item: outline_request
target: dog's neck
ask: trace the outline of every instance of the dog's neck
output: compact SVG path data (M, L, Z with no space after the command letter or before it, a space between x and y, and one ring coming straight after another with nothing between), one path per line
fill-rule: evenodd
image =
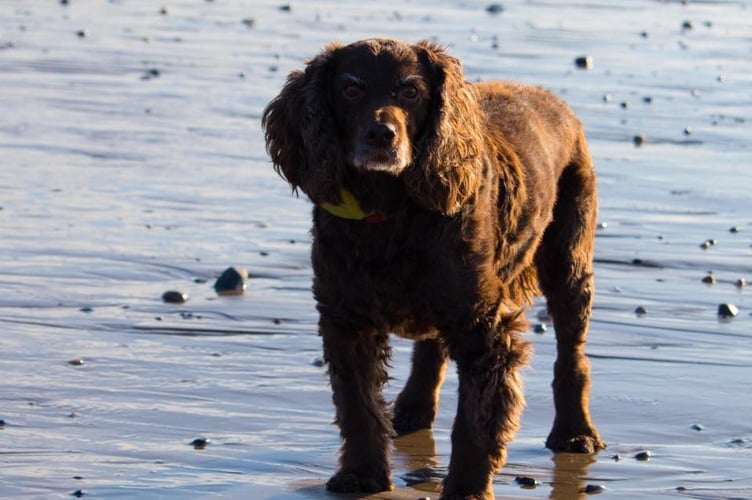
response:
M341 202L337 204L326 202L321 203L320 207L332 215L345 219L363 221L369 223L379 223L385 220L384 215L376 211L371 211L367 212L362 209L359 202L353 193L344 187L340 189Z

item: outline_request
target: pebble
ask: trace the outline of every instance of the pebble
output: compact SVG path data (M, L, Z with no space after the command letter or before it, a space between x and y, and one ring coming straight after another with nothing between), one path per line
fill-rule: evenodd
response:
M166 303L181 304L186 302L188 298L188 295L182 292L173 290L169 290L162 294L162 300Z
M692 22L687 20L682 23L682 29L685 30L689 30L693 29L693 25Z
M601 222L597 224L597 229L602 230L606 229L608 227L608 223L606 222Z
M70 359L67 363L70 365L75 366L80 366L84 365L84 360L81 358L76 358L71 360Z
M617 454L615 454L610 457L610 458L616 462L620 461L621 460L621 456Z
M503 5L499 3L493 3L488 5L485 9L487 13L494 15L502 13L504 9Z
M694 430L699 432L704 430L704 426L700 424L694 424L690 427Z
M535 478L524 476L516 476L515 480L521 487L531 489L536 488L540 483Z
M702 282L706 284L713 284L717 281L716 280L713 274L708 274L702 278Z
M542 323L539 323L535 325L534 329L534 333L538 334L542 334L546 332L548 330L547 329L546 325Z
M6 422L2 419L0 419L0 427L2 427L6 425Z
M634 313L641 316L647 314L647 310L642 306L638 306L634 311Z
M653 457L652 452L648 451L642 451L644 452L637 453L634 457L636 460L641 461L648 461Z
M71 496L77 497L79 498L84 496L85 494L85 492L83 490L79 489L77 490L75 490L72 494L71 492Z
M249 29L254 27L255 25L255 19L251 18L246 18L242 20L242 22L245 26L249 28Z
M242 267L236 266L227 268L216 281L214 285L214 289L218 295L239 295L243 293L247 287L248 273L246 269Z
M193 448L198 450L202 450L209 444L210 440L206 438L197 438L190 442L190 445L194 447Z
M741 228L737 226L734 226L729 229L729 232L735 234L741 232Z
M743 288L746 286L746 282L745 278L740 278L735 281L735 286L738 288Z
M85 38L89 35L87 31L82 29L77 31L76 34L79 38Z
M321 358L315 358L312 362L311 364L315 367L319 367L319 368L324 366L324 360Z
M718 316L722 318L728 318L735 317L738 313L738 309L735 305L728 303L723 303L718 306Z
M582 491L586 494L590 495L603 493L606 489L605 485L588 484Z
M592 56L580 56L575 58L574 62L576 67L580 69L591 69L594 62Z
M86 306L79 309L80 312L89 313L93 312L94 309L92 307Z
M690 126L686 127L683 130L684 135L690 135L694 132L693 131L692 127L688 127Z
M638 134L633 137L633 141L634 145L639 147L640 146L644 143L646 139L644 135L642 134Z
M717 241L714 239L708 239L706 240L700 244L700 248L705 249L707 249L716 245Z
M152 68L145 71L141 79L144 80L150 80L156 78L158 78L161 74L161 72L157 69Z

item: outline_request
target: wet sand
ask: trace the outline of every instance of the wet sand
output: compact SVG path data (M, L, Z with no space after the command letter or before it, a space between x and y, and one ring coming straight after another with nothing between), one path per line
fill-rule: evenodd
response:
M50 2L32 0L0 3L0 445L0 498L134 497L331 498L322 486L334 471L338 438L316 330L308 261L310 208L275 175L266 156L259 121L262 108L279 90L287 73L333 38L346 42L372 36L436 39L464 61L467 79L516 79L547 86L569 102L584 122L599 175L600 223L596 248L596 301L588 348L593 370L592 414L609 448L595 456L553 455L543 445L553 417L549 383L555 347L552 328L531 336L537 354L525 375L527 403L521 432L509 448L509 463L494 481L497 498L585 498L585 486L604 486L602 498L752 498L752 321L749 288L735 286L737 279L752 280L752 98L752 5L745 2L637 0L626 2L507 1L500 15L486 13L487 2L294 2L288 11L283 2L185 1L162 5L144 0ZM448 462L450 430L456 402L456 378L449 370L435 429L395 441L394 479L400 491L371 498L434 498ZM211 284L232 264L250 270L249 288L243 296L217 297ZM409 344L396 338L389 397L398 393L408 371ZM164 304L160 297L168 289L188 293L186 304ZM717 307L731 302L740 312L730 320L718 319ZM536 489L522 489L514 480L519 475L539 480ZM591 55L591 69L577 69L574 59ZM197 438L209 439L203 450L190 445ZM653 454L647 462L634 457L643 450ZM530 309L532 325L544 303ZM712 270L714 284L700 281Z

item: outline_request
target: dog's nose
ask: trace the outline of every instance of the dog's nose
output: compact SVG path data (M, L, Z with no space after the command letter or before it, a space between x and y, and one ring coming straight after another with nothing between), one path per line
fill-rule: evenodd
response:
M391 145L396 135L396 129L393 125L386 123L375 123L370 125L366 131L365 138L365 142L370 146L378 146L383 147Z

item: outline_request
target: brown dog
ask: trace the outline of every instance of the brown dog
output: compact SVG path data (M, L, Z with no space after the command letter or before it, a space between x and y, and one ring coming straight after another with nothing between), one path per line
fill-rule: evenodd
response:
M546 445L553 450L592 453L604 447L588 413L589 366L584 349L593 293L592 258L596 203L594 172L581 125L566 104L542 89L507 82L465 83L460 62L433 43L372 39L345 46L330 44L301 71L292 72L280 94L266 107L263 117L268 151L278 172L313 201L313 285L342 443L339 471L327 482L328 489L341 492L390 490L392 486L389 460L390 436L432 426L448 356L456 362L459 376L459 401L452 437L452 451L442 499L493 499L492 476L505 463L505 447L517 431L524 402L518 369L525 364L530 346L519 336L527 327L521 310L541 288L556 329L558 350L553 385L556 416ZM390 331L415 340L412 373L395 403L391 420L382 393L390 351L388 336Z

